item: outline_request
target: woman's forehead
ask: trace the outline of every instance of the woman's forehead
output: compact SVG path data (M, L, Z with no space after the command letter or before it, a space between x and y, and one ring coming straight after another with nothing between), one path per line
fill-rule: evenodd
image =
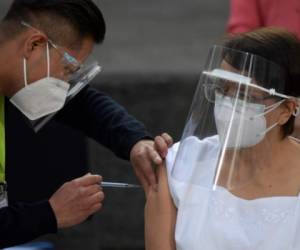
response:
M220 78L218 81L219 84L224 85L222 86L228 89L237 90L238 90L242 92L246 92L253 93L259 95L263 95L267 94L263 91L259 89L254 87L255 86L250 86L246 84L241 83L241 82L225 80ZM221 66L221 69L231 72L245 75L246 72L242 72L232 66L224 60L223 60L220 66ZM252 84L257 84L257 83L254 78L251 81Z
M241 74L242 72L234 67L224 60L223 59L220 65L221 69L235 73Z

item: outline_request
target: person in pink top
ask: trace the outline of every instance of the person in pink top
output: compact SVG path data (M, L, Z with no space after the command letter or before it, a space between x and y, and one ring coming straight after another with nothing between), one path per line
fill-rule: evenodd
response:
M284 28L291 32L295 34L300 38L300 0L236 0L231 0L230 7L230 15L229 20L227 26L227 33L241 33L251 31L260 27L265 27L272 26Z

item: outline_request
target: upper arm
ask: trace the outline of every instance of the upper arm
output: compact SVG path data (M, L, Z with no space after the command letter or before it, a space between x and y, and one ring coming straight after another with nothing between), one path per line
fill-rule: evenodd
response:
M146 191L147 199L145 209L145 236L146 250L175 250L175 230L176 216L177 212L173 202L171 196L169 189L167 175L167 171L165 166L160 166L157 168L158 186L158 190L157 192L150 188Z
M109 96L89 86L88 86L80 92L74 99L68 103L64 109L57 114L56 119L58 121L66 124L85 133L85 134L111 150L119 157L128 160L130 155L130 151L135 144L142 139L151 138L144 125L128 113L124 107L123 107Z

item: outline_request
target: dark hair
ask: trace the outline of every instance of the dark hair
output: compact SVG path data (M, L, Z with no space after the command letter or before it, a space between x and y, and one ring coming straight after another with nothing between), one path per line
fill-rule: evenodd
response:
M92 0L14 0L8 12L4 18L2 23L6 23L10 30L9 33L15 35L19 33L25 27L21 27L20 23L22 20L27 22L33 26L40 29L46 33L49 37L55 41L59 40L66 43L68 42L73 44L77 41L81 41L82 38L89 36L97 43L103 42L105 36L106 28L105 22L102 13Z
M264 75L262 71L268 70L263 65L255 69L255 74L259 77L258 81L263 81L271 83L267 88L273 88L277 91L284 94L299 97L300 95L300 42L295 35L283 29L271 27L272 28L263 28L250 32L228 37L224 42L224 46L228 48L250 53L261 57L274 63L274 65L278 65L278 67L271 67L276 70L270 70L269 75ZM295 117L291 116L287 123L283 125L283 136L285 137L293 133ZM280 89L278 82L278 76L283 73L285 84ZM236 59L231 58L231 63ZM263 79L267 77L269 79Z

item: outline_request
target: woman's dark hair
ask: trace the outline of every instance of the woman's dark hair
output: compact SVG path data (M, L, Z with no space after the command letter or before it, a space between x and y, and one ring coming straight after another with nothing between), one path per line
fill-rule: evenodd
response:
M228 48L253 54L272 62L271 64L262 65L254 69L258 82L270 83L266 88L274 88L278 92L288 95L298 97L300 96L300 42L296 36L286 30L279 28L275 28L263 28L250 32L232 36L226 38L223 45ZM295 117L291 116L287 123L283 125L283 136L285 137L293 133ZM239 59L229 54L224 55L224 59L234 67L236 67L235 62ZM285 84L282 84L278 82L282 77L283 75ZM273 63L272 67L267 68L267 67ZM264 74L267 70L270 74Z
M2 23L6 24L7 30L6 34L12 36L18 34L24 27L20 26L21 21L25 21L33 26L42 30L55 41L59 40L73 43L85 37L89 36L97 43L103 42L105 36L106 28L105 22L102 13L92 0L14 0L8 12L2 21ZM68 33L68 28L70 28L72 32Z

